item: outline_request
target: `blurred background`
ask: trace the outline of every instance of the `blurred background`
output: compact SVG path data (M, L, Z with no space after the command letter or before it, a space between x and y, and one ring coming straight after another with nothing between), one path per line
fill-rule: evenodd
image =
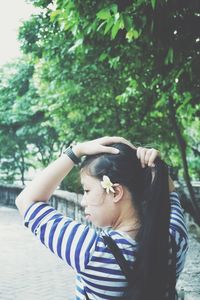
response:
M175 181L181 197L181 203L192 223L191 228L200 240L199 226L200 222L200 119L200 0L135 0L105 0L99 1L63 0L16 0L0 1L0 35L1 39L0 58L0 185L24 185L33 177L36 171L44 167L61 153L64 148L74 141L81 141L107 135L121 135L137 145L157 148L168 165L172 177ZM77 174L78 170L75 168L59 188L80 194L81 190Z
M200 124L199 120L200 104L200 4L199 0L183 1L158 0L91 1L11 0L6 1L0 0L1 7L0 94L0 140L1 144L0 155L0 182L23 184L32 177L36 169L42 168L59 155L63 148L73 141L80 141L107 135L120 135L130 140L135 144L157 148L171 168L172 177L184 186L189 195L188 209L195 215L200 217L195 189L200 176ZM71 176L63 184L61 188L81 192L76 173L72 172Z

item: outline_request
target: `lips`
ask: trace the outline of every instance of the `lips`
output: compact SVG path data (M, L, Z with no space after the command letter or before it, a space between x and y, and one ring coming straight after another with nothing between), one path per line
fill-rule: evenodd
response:
M86 213L85 212L85 217L87 220L90 216L90 214Z

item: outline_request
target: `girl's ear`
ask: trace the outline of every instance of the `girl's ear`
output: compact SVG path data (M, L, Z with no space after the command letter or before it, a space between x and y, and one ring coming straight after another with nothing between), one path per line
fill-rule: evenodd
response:
M113 200L115 203L121 200L124 194L124 189L122 185L116 183L116 184L113 185L114 190L115 192L113 198Z

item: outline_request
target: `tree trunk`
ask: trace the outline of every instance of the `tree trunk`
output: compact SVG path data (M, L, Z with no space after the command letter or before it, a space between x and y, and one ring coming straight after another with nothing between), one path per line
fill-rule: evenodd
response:
M182 135L176 117L176 112L173 101L170 97L168 101L169 107L169 116L174 130L176 135L178 144L181 154L183 166L184 173L184 177L189 193L193 210L193 216L198 225L200 225L200 209L196 200L194 190L191 184L191 181L188 168L188 164L186 156L186 150L187 146L183 136Z
M24 176L25 170L25 163L23 154L21 152L21 162L19 162L19 167L21 175L21 179L22 185L25 185L25 180Z

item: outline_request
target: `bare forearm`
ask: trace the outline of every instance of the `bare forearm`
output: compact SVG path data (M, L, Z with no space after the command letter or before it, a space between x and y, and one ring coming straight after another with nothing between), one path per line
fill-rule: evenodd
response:
M62 156L52 163L37 176L19 195L16 199L15 203L19 210L20 214L24 216L25 213L30 206L36 202L40 201L45 202L49 199L56 188L70 171L75 163L66 155L62 155ZM115 142L124 141L124 139L119 137L104 137L91 141L82 143L72 148L76 156L80 158L81 156L105 152L112 153L118 153L119 150L105 145L106 144L111 144Z
M21 215L24 216L28 208L33 204L40 201L45 202L50 198L54 191L64 178L70 171L74 165L74 163L67 155L63 155L53 162L38 175L35 178L17 197L15 203Z
M70 171L75 163L67 155L63 155L52 163L37 176L19 195L16 200L16 205L22 215L24 214L30 205L36 202L40 201L45 202L49 199L56 188ZM136 149L135 146L125 139L121 137L103 137L91 141L87 141L79 144L73 147L73 151L76 156L80 158L82 156L87 155L91 155L101 153L107 153L118 154L119 150L111 146L114 143L124 143L130 146L131 148ZM158 151L154 149L146 149L142 148L137 153L138 158L144 163L143 160L150 166L151 166L154 160L158 155ZM150 153L146 156L142 155L140 158L140 153L146 154L146 152ZM149 158L146 160L143 158Z
M71 160L67 155L62 155L62 156L52 163L39 174L21 193L18 197L18 199L30 199L28 200L34 202L41 201L47 201L51 196L54 191L61 182L63 179L70 171L73 168L74 164Z

